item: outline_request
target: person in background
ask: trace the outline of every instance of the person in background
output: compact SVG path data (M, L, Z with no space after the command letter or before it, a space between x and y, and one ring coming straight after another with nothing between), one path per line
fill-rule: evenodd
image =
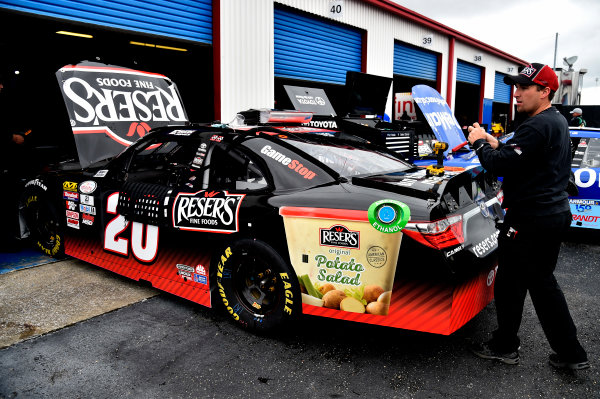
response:
M567 190L571 167L570 137L567 121L550 102L559 86L556 74L546 65L535 63L527 66L516 76L504 76L504 83L517 86L514 95L518 111L527 115L527 119L520 124L513 137L504 144L486 132L476 123L469 127L468 140L475 150L483 167L503 179L504 200L502 206L507 209L503 223L499 224L499 259L494 291L498 326L491 339L472 348L474 353L481 358L497 360L507 364L519 364L520 340L518 336L526 296L529 292L540 323L554 353L549 356L549 363L556 368L584 369L590 366L586 352L578 341L576 328L571 316L564 296L556 280L554 273L563 237L572 222Z
M11 112L9 99L6 98L5 87L6 80L2 74L0 76L0 185L3 189L2 195L0 195L0 252L11 252L18 251L21 247L20 242L16 237L18 233L17 202L19 197L18 180L19 170L19 162L18 158L22 151L25 142L25 138L23 134L19 134L13 127L11 122L14 117Z
M572 114L572 118L569 123L569 126L574 127L586 127L586 123L582 116L582 109L580 108L575 108L569 113Z

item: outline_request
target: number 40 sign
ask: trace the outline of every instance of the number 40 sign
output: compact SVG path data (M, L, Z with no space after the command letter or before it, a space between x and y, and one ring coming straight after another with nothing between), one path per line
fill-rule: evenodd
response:
M339 19L343 17L344 9L344 0L330 0L329 3L328 13L329 17L335 19Z

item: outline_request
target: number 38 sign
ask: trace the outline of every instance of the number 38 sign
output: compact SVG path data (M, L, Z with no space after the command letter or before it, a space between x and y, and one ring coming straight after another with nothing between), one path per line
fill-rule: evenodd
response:
M329 18L338 19L343 17L344 9L344 0L330 0L329 2L328 11Z

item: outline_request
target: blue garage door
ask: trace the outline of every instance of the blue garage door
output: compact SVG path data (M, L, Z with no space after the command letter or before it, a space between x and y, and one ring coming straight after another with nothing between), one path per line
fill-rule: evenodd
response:
M274 8L274 72L276 77L280 77L340 84L345 84L346 71L361 71L362 59L362 31L353 28L333 23L329 21L300 14L285 9Z
M457 60L457 73L456 80L460 82L470 83L480 85L481 81L481 68L475 65L467 63L461 60Z
M394 70L394 74L437 81L438 59L438 55L434 53L429 52L404 44L396 42L394 45L394 62L393 66Z
M496 72L495 74L494 89L494 102L509 104L511 97L511 85L508 85L503 82L503 78L507 75L502 73Z
M42 1L24 0L0 0L0 7L47 16L118 28L212 44L212 0L176 0L172 1L156 0L105 0L101 1L93 0L46 0Z

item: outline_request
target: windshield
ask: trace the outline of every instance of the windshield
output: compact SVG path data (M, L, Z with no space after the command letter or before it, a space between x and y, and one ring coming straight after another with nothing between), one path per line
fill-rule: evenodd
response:
M411 165L388 154L367 149L363 149L350 146L302 142L294 140L288 140L287 142L315 158L341 175L347 177L366 174L376 174L384 172L399 171L410 169Z

